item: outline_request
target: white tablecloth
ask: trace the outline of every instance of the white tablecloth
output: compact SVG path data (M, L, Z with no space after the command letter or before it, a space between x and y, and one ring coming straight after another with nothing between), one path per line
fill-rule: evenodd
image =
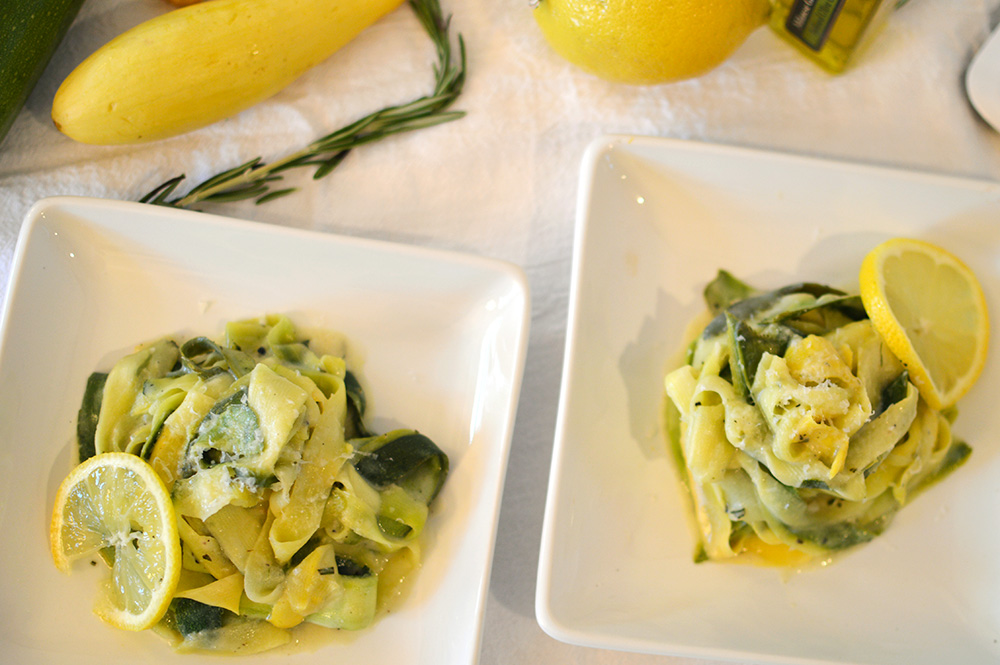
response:
M573 68L550 51L536 27L526 0L442 0L468 47L468 83L457 107L469 113L463 120L358 149L327 179L314 183L304 174L289 177L302 191L258 207L246 203L211 206L208 211L281 225L460 250L504 259L525 267L531 283L533 306L530 346L502 506L481 651L483 665L518 663L689 663L684 659L628 654L564 645L541 632L534 615L535 577L558 394L566 321L578 168L585 145L602 133L630 133L734 144L991 179L1000 178L1000 137L976 115L964 91L964 69L1000 18L1000 0L914 0L896 15L853 70L832 78L762 28L729 62L699 79L652 87L631 87L602 82ZM183 137L142 146L95 147L76 144L54 130L49 118L52 97L61 80L85 56L119 32L168 8L164 0L89 0L0 149L0 293L7 288L16 238L25 212L37 199L61 193L134 200L170 176L185 172L194 181L257 156L273 159L371 110L423 94L431 86L432 49L408 7L402 7L271 100L232 119Z

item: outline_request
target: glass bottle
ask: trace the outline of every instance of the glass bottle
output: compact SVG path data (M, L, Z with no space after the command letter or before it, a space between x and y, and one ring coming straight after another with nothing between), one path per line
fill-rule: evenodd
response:
M896 0L774 0L770 20L771 27L780 35L795 46L806 55L831 72L838 73L843 71L855 53L862 45L866 33L870 33L872 24L881 22L896 4Z

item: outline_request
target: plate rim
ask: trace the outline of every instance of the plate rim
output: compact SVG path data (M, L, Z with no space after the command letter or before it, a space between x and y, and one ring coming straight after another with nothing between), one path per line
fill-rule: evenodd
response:
M957 175L952 173L738 145L672 137L609 133L598 136L587 145L581 162L574 228L573 258L570 283L569 314L552 455L543 521L535 599L536 620L544 632L555 639L574 645L682 657L730 659L765 658L768 663L827 663L843 661L812 660L772 654L758 654L730 648L708 648L609 633L589 631L558 616L552 605L552 575L554 567L556 504L560 499L560 490L564 477L561 471L563 459L571 453L572 445L566 438L567 405L573 376L573 361L579 341L580 289L584 261L581 256L591 219L592 191L599 161L607 154L628 145L636 145L680 153L689 152L750 160L768 160L773 162L907 179L989 194L1000 194L1000 181L982 177Z

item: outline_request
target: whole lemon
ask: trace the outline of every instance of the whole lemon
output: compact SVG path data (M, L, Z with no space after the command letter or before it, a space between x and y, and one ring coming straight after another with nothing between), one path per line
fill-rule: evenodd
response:
M574 64L604 79L634 84L654 84L698 76L721 64L744 42L748 35L765 22L770 9L770 0L535 0L533 12L536 20L546 38L555 51Z

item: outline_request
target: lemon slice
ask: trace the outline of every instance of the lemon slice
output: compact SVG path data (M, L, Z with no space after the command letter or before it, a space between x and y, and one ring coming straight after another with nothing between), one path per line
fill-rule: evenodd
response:
M911 379L929 405L937 409L951 407L972 387L984 367L988 348L989 326L987 307L982 288L972 271L958 258L938 246L914 239L896 238L878 245L863 260L859 276L861 297L865 308L875 328L889 348L907 368Z
M58 489L50 529L50 541L53 559L58 569L68 573L74 560L100 553L112 562L112 580L93 610L103 620L117 627L130 630L143 630L156 624L166 611L176 588L181 567L181 553L175 514L168 492L153 468L139 457L128 453L111 452L92 457L73 469Z

